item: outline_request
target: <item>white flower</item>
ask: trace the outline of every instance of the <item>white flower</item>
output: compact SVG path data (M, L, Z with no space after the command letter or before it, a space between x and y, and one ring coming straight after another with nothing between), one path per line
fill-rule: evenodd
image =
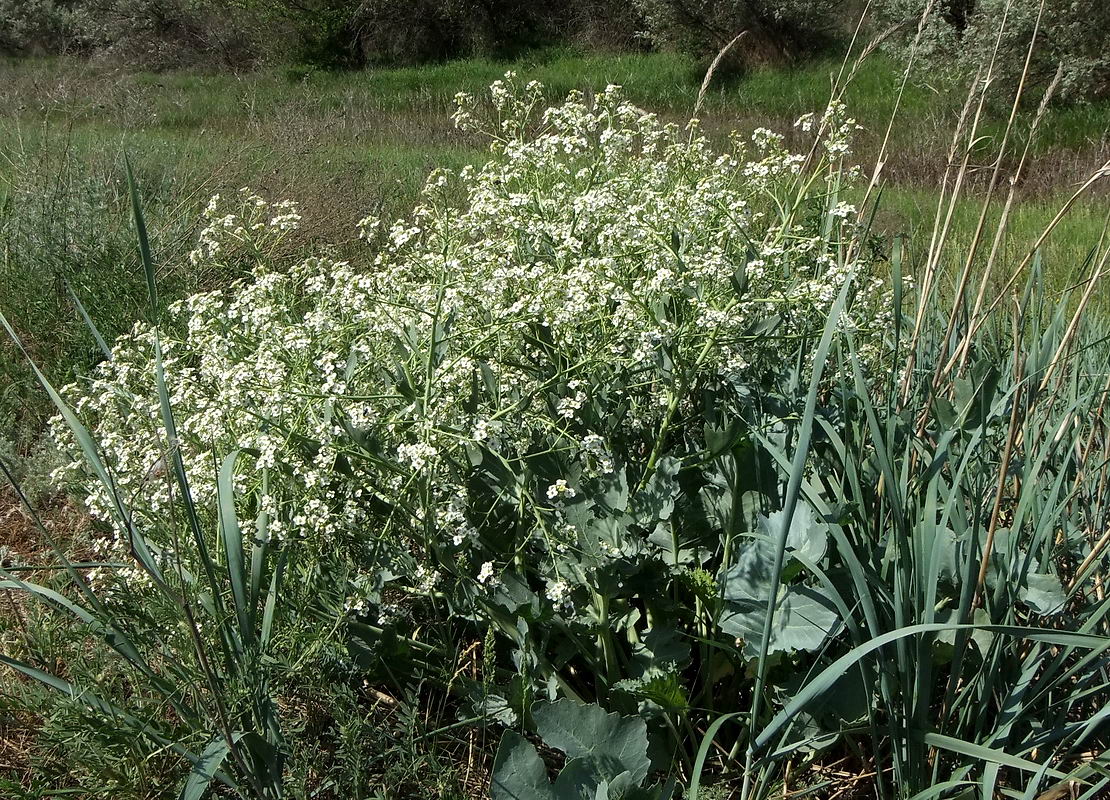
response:
M441 577L440 572L429 569L423 565L418 565L415 574L414 587L420 592L424 594L428 594L432 593L439 582Z
M497 588L501 583L500 579L494 575L494 563L490 561L486 561L482 565L477 576L477 580L479 584L485 585L491 588Z
M544 441L573 463L573 481L614 472L626 436L653 439L667 415L676 375L687 375L691 385L739 385L789 360L796 338L814 333L849 276L857 293L841 323L857 335L861 358L875 364L886 351L880 337L866 332L890 330L890 291L860 275L870 264L839 264L854 229L844 224L826 236L818 220L780 220L774 203L800 184L793 176L804 160L770 130L733 138L733 149L718 153L694 126L684 129L627 104L615 86L589 100L575 92L562 104L541 112L542 87L507 77L491 90L497 108L460 94L457 124L495 137L489 163L462 169L450 180L464 199L447 207L437 189L407 218L383 225L373 216L360 221L360 235L377 243L354 263L312 257L287 266L274 247L300 219L296 206L243 192L208 202L190 260L206 268L251 263L253 274L225 291L197 294L174 306L161 333L183 461L199 508L218 506L212 452L243 452L235 489L270 515L270 537L304 550L304 558L362 564L367 539L386 536L382 552L424 553L429 532L463 565L483 562L476 525L487 525L487 498L470 498L470 465L490 451L512 463ZM134 517L163 553L173 549L163 523L179 499L155 473L166 452L153 376L153 330L138 324L87 380L64 391L97 437L120 491L135 499ZM105 560L128 557L112 496L80 462L80 446L59 418L51 424L61 450L79 460L58 470L59 480L84 492L90 515L116 530L98 545ZM827 162L855 127L838 106L828 109L819 126L835 147L816 153ZM582 430L587 403L620 416L620 429L594 434ZM562 478L540 489L559 515L577 490ZM789 337L761 339L743 333L779 318L792 329ZM558 521L545 546L556 552L578 542ZM422 591L442 580L426 562L411 579ZM103 580L139 588L143 576L113 570ZM687 397L675 419L697 416ZM436 173L428 186L435 190L447 176ZM832 211L850 219L846 204Z
M556 580L548 580L546 588L545 595L556 607L565 610L570 610L573 606L570 586L565 580L560 579Z
M411 443L405 443L398 446L397 453L398 460L409 465L415 471L420 471L427 465L428 461L434 459L438 454L437 449L429 444L424 442Z
M373 216L366 216L360 220L357 224L359 238L368 241L373 238L374 234L379 227L381 223L379 219Z
M566 419L574 418L578 410L580 410L586 401L586 396L584 392L578 391L573 398L562 398L557 405L556 412L562 417Z
M555 483L550 485L547 490L547 495L548 499L559 500L575 498L576 492L574 488L570 487L565 479L558 479Z
M490 423L488 419L484 418L480 418L474 425L471 432L471 438L476 442L482 442L489 438L490 432Z

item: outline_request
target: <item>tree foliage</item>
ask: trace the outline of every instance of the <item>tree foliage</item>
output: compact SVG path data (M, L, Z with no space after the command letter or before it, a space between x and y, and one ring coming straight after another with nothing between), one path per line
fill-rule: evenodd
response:
M989 68L994 80L1016 85L1023 74L1030 51L1028 78L1042 87L1051 81L1058 68L1061 72L1060 95L1076 98L1101 96L1110 91L1110 4L1100 0L931 0L886 0L880 11L880 21L905 23L901 40L903 50L914 40L920 19L925 18L917 48L933 76L940 74L959 79Z
M839 23L837 13L844 4L844 0L633 0L633 4L643 19L647 34L654 46L674 49L706 57L713 56L743 31L746 37L734 53L746 63L787 60L819 44Z

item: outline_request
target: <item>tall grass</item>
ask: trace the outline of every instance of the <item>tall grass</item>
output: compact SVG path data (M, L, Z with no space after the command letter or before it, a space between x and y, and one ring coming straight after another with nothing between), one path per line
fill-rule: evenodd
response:
M28 129L6 126L0 151L0 281L4 286L0 306L16 322L36 360L52 380L65 384L103 357L103 346L94 330L81 319L85 307L95 310L96 326L111 341L144 315L146 289L141 270L135 260L133 233L127 222L126 186L120 162L121 149L102 143L81 146L65 133L51 128ZM177 184L189 180L151 168L142 176L156 202L152 218L157 245L167 258L159 276L167 291L178 295L198 290L212 281L212 275L182 268L183 256L192 242L192 218L198 211L199 197ZM42 431L44 419L38 384L23 359L7 340L0 349L0 372L6 377L0 397L0 430L23 451L32 445Z

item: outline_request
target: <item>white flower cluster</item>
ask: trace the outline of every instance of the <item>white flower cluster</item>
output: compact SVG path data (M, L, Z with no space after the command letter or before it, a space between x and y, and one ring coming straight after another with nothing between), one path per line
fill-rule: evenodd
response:
M806 114L796 120L795 126L804 132L818 131L822 136L822 145L831 158L840 158L848 156L851 152L851 141L856 131L862 129L854 118L848 117L846 106L840 100L834 100L827 106L825 112L818 118L814 113Z
M549 486L545 494L549 500L553 500L557 502L561 502L565 499L573 499L576 495L576 491L573 487L569 486L565 479L558 479L555 483Z
M616 436L653 437L674 397L697 380L739 382L785 360L782 341L750 333L771 321L795 339L818 330L842 282L865 271L866 263L842 263L848 226L831 231L781 214L794 203L803 157L786 152L776 133L757 131L754 151L738 136L730 153L716 153L702 136L632 106L611 86L591 103L575 92L560 106L541 111L542 88L533 83L518 89L511 75L493 87L490 112L468 96L459 97L458 124L490 134L495 155L484 167L434 175L411 218L382 228L370 217L359 228L375 248L361 265L313 257L283 272L270 267L265 249L298 223L296 208L243 192L239 211L225 214L217 197L207 211L194 261L217 261L239 247L258 258L253 276L224 292L195 295L172 308L161 338L180 451L197 506L211 511L217 498L213 455L241 452L236 487L244 514L265 507L271 537L318 559L357 559L383 535L415 558L444 547L464 575L492 587L503 555L482 539L480 515L469 512L466 466L479 448L514 459L545 437L588 478L618 470ZM175 495L154 382L153 331L141 325L122 339L90 379L66 389L78 412L90 422L120 493L134 503L134 524L169 558ZM58 477L80 485L92 513L112 527L98 547L104 560L127 556L127 536L108 493L76 458ZM851 323L855 331L883 330L884 286L863 280ZM549 509L577 495L569 479L555 480L526 502ZM78 445L59 420L53 429L63 448L79 457ZM546 594L555 605L568 604L569 588L554 581ZM429 589L435 564L409 578L412 589ZM595 419L594 406L622 410L609 421ZM450 205L459 183L466 203ZM836 218L852 213L830 201Z
M297 229L302 218L295 203L288 200L271 203L244 187L239 190L237 208L229 212L223 208L220 195L213 195L201 216L204 224L199 234L197 247L189 254L189 261L195 265L214 262L223 264L233 254L245 252L252 255L262 255L279 244L284 235Z

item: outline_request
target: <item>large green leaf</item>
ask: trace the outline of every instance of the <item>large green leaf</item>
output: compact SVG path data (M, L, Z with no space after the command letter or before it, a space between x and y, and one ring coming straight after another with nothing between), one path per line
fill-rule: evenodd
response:
M556 795L547 778L546 767L531 744L518 734L512 731L505 731L495 757L491 782L491 800L556 800Z
M773 574L774 564L774 546L771 541L761 538L743 539L738 545L736 557L733 564L719 576L718 580L724 600L745 602L761 600L766 603L772 589L778 582Z
M631 772L636 783L643 781L650 768L646 723L639 717L623 717L616 713L607 713L598 705L581 705L566 698L552 703L536 703L531 711L538 732L546 744L562 751L570 758L587 758L593 761L601 778L614 778L624 771Z
M668 520L674 510L676 500L679 490L677 475L681 464L677 459L667 456L659 460L654 472L646 484L632 499L633 513L640 524L650 526L660 520Z
M957 633L953 630L946 630L937 634L936 641L936 648L945 661L950 660L957 640ZM971 632L970 637L981 655L985 658L994 640L994 636L986 630L977 629ZM954 624L959 622L959 612L955 609L945 609L935 614L935 621ZM970 622L975 625L989 625L991 621L989 615L985 610L978 608L972 612Z
M774 574L775 554L775 540L781 533L785 512L777 511L766 517L760 515L758 519L761 536L746 539L738 546L735 560L720 578L724 599L729 600L759 600L766 603L772 587L778 585L780 576ZM817 564L824 556L827 548L828 530L826 525L818 519L808 504L800 502L791 517L785 543L787 555L794 553L809 563Z
M839 627L839 616L829 598L818 590L802 586L783 586L779 589L767 647L769 653L797 650L815 651ZM762 600L753 599L728 603L719 623L720 628L729 635L743 640L745 656L749 658L758 657L765 623L766 610Z
M810 562L817 563L824 557L827 547L828 534L826 525L817 519L810 506L805 503L799 503L791 518L786 541L787 553L795 552ZM773 541L782 529L784 512L779 510L766 517L760 516L759 522L762 532Z
M553 787L555 795L559 800L595 800L599 795L607 800L610 796L608 783L603 775L599 774L597 763L591 758L576 758L568 761L558 776Z
M660 623L653 626L641 640L632 646L633 657L631 667L633 674L637 676L651 668L673 665L684 665L690 658L690 641L681 636L673 624Z
M667 565L677 570L699 564L704 560L704 555L695 548L684 547L679 537L675 521L671 520L658 523L653 531L648 537L648 541L657 547L662 561Z
M758 657L766 619L768 601L773 592L776 599L767 651L814 650L837 628L839 617L831 600L819 590L799 585L782 584L775 574L775 547L767 538L753 538L744 542L732 566L720 576L724 609L718 623L723 632L744 641L746 657ZM807 506L800 503L787 536L794 535L796 543L810 555L823 554L825 544L810 538L812 530L817 527ZM764 520L765 525L782 524L781 516L777 515L775 520ZM793 533L799 516L798 533Z
M1037 614L1046 615L1055 614L1061 611L1067 598L1060 580L1057 576L1050 574L1031 573L1026 576L1026 586L1020 590L1019 598Z

